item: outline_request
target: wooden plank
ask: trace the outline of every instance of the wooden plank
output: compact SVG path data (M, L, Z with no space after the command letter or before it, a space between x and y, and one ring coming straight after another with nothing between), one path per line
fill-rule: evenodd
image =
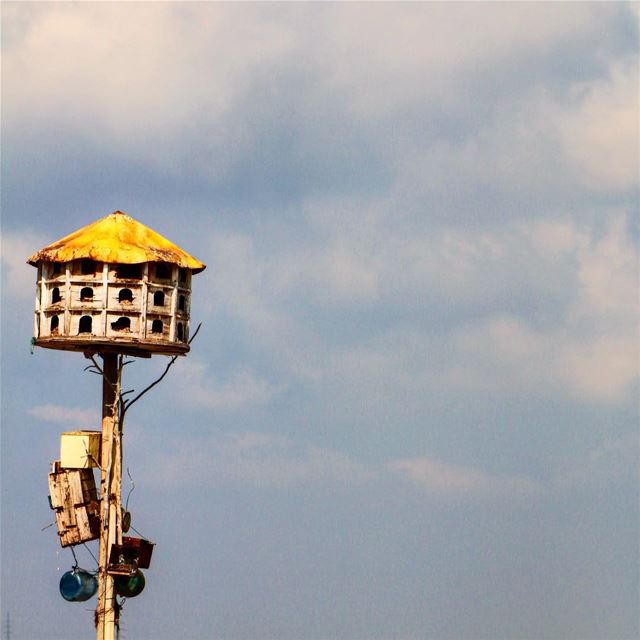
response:
M63 350L78 351L85 353L117 353L148 358L155 353L163 355L184 355L191 349L186 343L173 343L166 341L142 341L136 338L126 338L120 337L111 339L107 338L92 338L88 336L83 338L62 336L58 337L38 338L35 344L40 347Z
M75 510L67 510L64 509L56 511L56 521L58 528L59 534L67 530L67 529L76 528Z
M73 512L73 504L71 498L71 493L69 485L68 477L66 473L59 473L59 482L61 490L61 497L63 505L62 510L62 522L65 527L75 526L75 516Z
M60 536L61 541L61 545L64 547L81 543L82 541L80 537L79 532L77 527L70 527L72 528L65 529Z
M75 473L70 471L65 474L69 485L71 502L71 506L81 505L85 503L85 498L83 492L83 488L80 473Z
M55 517L61 544L63 546L68 546L96 539L99 537L99 521L97 514L91 513L84 504L69 512L59 510L55 512ZM69 525L69 516L73 517L73 525Z
M67 506L59 512L62 514L62 521L65 528L73 527L77 526L75 509L71 506Z
M86 469L90 473L83 473L81 479L82 480L83 494L84 498L83 502L86 503L97 500L97 491L95 481L93 474L90 469Z
M86 507L82 506L76 508L75 513L79 539L81 540L89 540L92 538L92 534Z
M63 508L64 506L64 501L62 492L62 488L59 481L59 474L52 473L48 475L49 485L49 489L51 500L51 504L54 509Z

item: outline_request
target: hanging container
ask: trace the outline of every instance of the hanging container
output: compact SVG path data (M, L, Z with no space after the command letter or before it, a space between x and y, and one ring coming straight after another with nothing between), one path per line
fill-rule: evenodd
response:
M137 596L141 593L145 586L145 578L143 573L138 569L133 576L125 576L119 575L114 578L114 585L117 595L128 598Z
M76 568L65 573L61 578L59 587L62 597L66 600L72 602L80 602L88 600L97 592L98 584L95 576L82 569Z

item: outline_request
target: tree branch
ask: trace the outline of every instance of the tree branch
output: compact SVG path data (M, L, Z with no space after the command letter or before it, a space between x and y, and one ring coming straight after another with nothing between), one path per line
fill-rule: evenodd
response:
M174 355L170 360L161 376L144 389L134 398L129 400L123 401L122 406L122 415L124 418L124 415L129 408L146 393L162 381L178 357L178 355ZM201 322L188 342L189 345L196 337L201 327Z

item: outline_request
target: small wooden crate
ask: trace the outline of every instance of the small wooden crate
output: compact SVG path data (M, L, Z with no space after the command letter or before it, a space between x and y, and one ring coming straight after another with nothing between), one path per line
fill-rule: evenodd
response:
M91 469L61 469L60 461L55 461L52 466L52 472L48 475L51 508L55 510L55 518L62 548L99 538L100 524L99 505L93 472Z
M111 547L108 573L118 573L118 568L122 565L135 565L136 568L149 568L154 545L156 544L145 539L123 536L121 545L113 544ZM110 567L114 567L113 571Z
M96 467L100 459L101 439L101 432L97 431L79 430L81 431L63 432L61 435L61 455L60 464L62 468L69 469L82 469Z

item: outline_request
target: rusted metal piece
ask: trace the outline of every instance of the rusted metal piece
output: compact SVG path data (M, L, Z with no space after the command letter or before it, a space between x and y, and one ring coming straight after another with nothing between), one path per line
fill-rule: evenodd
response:
M150 567L151 557L155 544L143 538L123 536L123 550L125 554L128 554L135 558L139 569L140 568L145 569Z
M154 545L155 544L145 539L123 536L122 540L122 544L116 544L112 545L109 557L109 561L107 572L111 575L134 575L139 568L149 568Z
M136 264L148 262L161 262L175 264L183 268L187 268L198 274L207 266L153 230L120 211L116 211L54 242L31 256L26 262L35 266L40 262L51 262L64 263L80 259L88 259L100 262L126 264Z

